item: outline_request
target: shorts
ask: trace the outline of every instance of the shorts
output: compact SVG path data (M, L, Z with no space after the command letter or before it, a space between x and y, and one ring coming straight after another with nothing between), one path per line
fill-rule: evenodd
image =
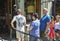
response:
M16 38L24 38L24 34L17 31L16 32Z
M59 29L55 29L54 28L55 32L60 32L60 30Z
M35 37L30 36L29 41L38 41L38 39L39 38Z

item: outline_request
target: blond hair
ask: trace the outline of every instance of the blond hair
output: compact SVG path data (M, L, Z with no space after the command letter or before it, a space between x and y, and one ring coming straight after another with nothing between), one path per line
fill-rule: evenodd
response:
M48 9L46 8L42 9L48 12Z
M17 12L21 13L22 12L21 9L17 9Z

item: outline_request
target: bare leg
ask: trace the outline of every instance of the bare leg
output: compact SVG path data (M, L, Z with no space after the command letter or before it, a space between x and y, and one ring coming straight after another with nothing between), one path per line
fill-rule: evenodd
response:
M48 32L48 37L47 35L48 41L50 39L49 34Z
M24 38L22 38L22 41L24 41Z
M56 40L56 33L54 33L54 38L52 39Z
M60 39L60 33L59 35L59 41Z
M50 39L48 35L48 41Z
M19 38L18 41L21 41L21 38Z
M60 41L60 34L58 32L57 35L59 38Z

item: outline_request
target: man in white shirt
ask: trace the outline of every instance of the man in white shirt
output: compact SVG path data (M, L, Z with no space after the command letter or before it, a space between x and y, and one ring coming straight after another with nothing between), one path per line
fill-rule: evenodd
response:
M26 19L22 14L21 10L19 9L18 8L17 13L19 15L14 16L11 22L11 26L14 27L12 28L23 32L26 30L24 30L24 26L26 25ZM24 41L24 34L20 33L21 32L16 31L16 37L18 40L19 41ZM16 20L16 28L15 28L13 23L15 22Z

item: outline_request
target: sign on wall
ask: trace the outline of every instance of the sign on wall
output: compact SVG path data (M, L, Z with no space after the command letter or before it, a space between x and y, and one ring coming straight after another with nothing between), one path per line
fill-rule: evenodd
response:
M34 6L31 5L27 7L27 12L29 13L33 13L34 11Z

